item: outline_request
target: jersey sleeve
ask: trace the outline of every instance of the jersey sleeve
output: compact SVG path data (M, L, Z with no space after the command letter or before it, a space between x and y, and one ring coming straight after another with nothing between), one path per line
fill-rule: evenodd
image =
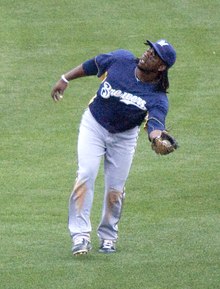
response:
M98 72L97 76L100 77L106 72L111 65L114 60L114 54L113 52L109 52L111 53L101 54L97 56L96 56L95 60L97 68L98 68Z
M109 53L97 55L95 59L98 70L98 75L96 76L100 77L104 74L115 61L124 61L130 59L134 59L134 56L130 51L122 49L118 49Z
M166 129L165 122L168 111L168 101L161 101L148 112L147 125L147 130L149 135L153 130L164 130Z
M82 64L83 66L84 72L85 70L86 75L96 75L99 77L103 75L107 70L110 66L113 61L114 57L114 53L113 52L109 52L111 53L101 54L91 59L87 60Z
M127 59L132 58L134 57L132 53L129 51L121 49L119 49L108 53L100 54L93 58L88 60L83 63L83 68L87 76L88 75L96 75L99 77L101 77L107 71L114 61L121 59Z
M85 74L89 76L92 75L97 75L98 71L97 64L96 66L95 58L91 58L93 59L90 59L86 61L82 64L84 72L87 73Z

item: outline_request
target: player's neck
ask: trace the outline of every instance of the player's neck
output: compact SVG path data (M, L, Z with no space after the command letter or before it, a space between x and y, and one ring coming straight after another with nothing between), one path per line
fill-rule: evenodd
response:
M135 77L142 82L150 83L154 83L158 82L159 78L159 76L158 72L148 71L142 71L140 68L136 67L135 70Z

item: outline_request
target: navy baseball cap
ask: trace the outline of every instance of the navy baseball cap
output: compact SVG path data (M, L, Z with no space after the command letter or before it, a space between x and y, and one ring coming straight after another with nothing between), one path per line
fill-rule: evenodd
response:
M167 64L168 68L169 68L175 63L176 59L176 52L173 46L164 39L161 39L156 42L152 42L148 40L146 40L145 44L148 45L153 48L162 60Z

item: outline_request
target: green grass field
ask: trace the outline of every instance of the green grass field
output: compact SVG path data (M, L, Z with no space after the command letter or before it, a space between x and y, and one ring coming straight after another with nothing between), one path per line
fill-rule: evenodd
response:
M219 173L220 169L219 126L219 80L220 70L219 37L220 25L219 18L220 0L149 1L145 0L122 1L78 0L29 1L0 0L1 67L0 72L1 101L0 200L0 289L7 289L73 289L211 289L220 289L220 230ZM71 83L62 102L55 104L50 97L51 88L62 73L96 54L126 47L140 57L146 47L142 43L147 39L154 41L164 37L176 47L178 59L170 73L170 110L167 121L172 133L179 141L181 147L176 153L163 157L156 156L151 149L145 133L141 130L136 154L126 188L127 195L119 230L118 253L108 256L97 253L98 243L96 231L101 211L103 192L103 173L101 169L96 184L96 193L91 217L93 226L92 238L93 250L90 255L79 258L72 258L70 240L67 228L67 214L68 198L74 182L76 169L76 148L78 129L81 116L100 81L94 77L77 80Z

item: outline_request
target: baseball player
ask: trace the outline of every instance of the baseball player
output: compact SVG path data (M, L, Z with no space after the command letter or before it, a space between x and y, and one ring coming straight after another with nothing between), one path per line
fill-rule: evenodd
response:
M156 42L145 41L149 47L140 58L136 58L130 51L120 49L106 54L101 54L84 62L70 71L62 75L60 80L55 85L51 94L55 102L60 100L70 81L80 77L95 75L102 79L100 86L83 114L80 125L78 139L78 165L77 176L74 187L69 200L69 215L68 226L73 244L72 249L73 255L86 254L92 249L90 237L91 230L90 215L94 194L94 186L101 160L104 157L104 176L105 188L101 220L97 230L100 241L99 253L112 253L116 251L116 243L118 236L118 224L120 219L125 192L124 188L132 162L136 146L140 125L146 120L145 129L153 149L156 153L164 155L172 152L178 147L175 139L166 132L165 124L168 108L167 90L169 86L168 75L168 69L175 63L176 53L172 45L163 39Z

